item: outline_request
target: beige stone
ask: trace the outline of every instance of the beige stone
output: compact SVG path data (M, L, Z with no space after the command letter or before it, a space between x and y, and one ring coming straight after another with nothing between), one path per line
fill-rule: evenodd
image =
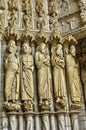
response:
M21 83L22 87L21 92L22 96L20 97L22 97L22 101L24 101L24 107L25 111L30 110L34 109L33 108L33 100L34 94L34 90L33 86L34 88L33 81L33 69L34 71L33 57L31 55L31 48L28 43L29 42L24 42L23 47L22 45L22 49L21 64L21 68L22 66L21 70L22 68L21 73L21 79L22 85Z
M50 66L50 57L47 51L47 48L45 44L43 43L42 43L36 48L35 61L38 71L37 74L38 72L38 86L39 100L39 106L43 109L45 110L50 108L51 91L51 81Z

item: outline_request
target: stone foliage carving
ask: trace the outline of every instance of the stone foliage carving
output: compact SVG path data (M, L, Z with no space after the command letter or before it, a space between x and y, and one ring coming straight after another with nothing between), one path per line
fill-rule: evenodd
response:
M33 80L33 71L34 69L33 58L30 53L31 53L31 48L28 44L28 42L24 42L24 43L22 47L22 54L21 59L22 73L21 71L22 78L21 76L22 84L22 97L21 95L22 99L23 103L24 101L23 106L24 104L24 109L25 111L30 110L34 109L33 108L33 99L34 95Z
M38 71L38 86L39 100L39 106L40 106L42 110L49 110L50 108L51 91L51 81L50 66L50 57L47 51L47 48L45 44L43 43L42 43L36 48L35 61Z
M80 82L78 70L78 65L75 58L76 56L76 50L74 45L70 45L69 52L69 53L66 57L66 63L67 67L68 79L69 86L71 98L71 109L76 109L81 108L82 104L81 106L81 97L80 86Z
M64 70L65 64L64 59L62 55L62 45L60 44L55 45L57 46L52 47L52 61L53 71L54 85L55 98L56 104L55 102L56 109L64 109L65 108L67 104L65 99L66 95L66 85L64 75Z
M5 96L6 100L5 105L7 109L13 109L11 110L16 109L18 108L16 107L20 105L16 102L18 102L19 94L19 57L17 51L16 53L17 49L15 41L11 40L10 41L8 45L8 53L5 58Z

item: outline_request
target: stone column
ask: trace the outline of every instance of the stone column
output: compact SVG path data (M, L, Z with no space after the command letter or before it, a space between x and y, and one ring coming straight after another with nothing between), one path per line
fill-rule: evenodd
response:
M19 130L23 130L23 115L21 114L19 114Z
M79 111L70 111L71 122L72 126L72 130L80 130L79 125L79 118L78 120Z
M65 120L64 115L65 117L65 111L58 111L57 113L58 125L59 130L66 130L65 125Z
M10 130L17 130L17 117L18 113L16 112L10 112L8 113L7 113L9 120L10 126Z
M58 130L56 127L56 123L54 114L56 114L52 112L50 115L50 117L51 123L50 121L51 125L51 130Z
M34 65L34 74L33 72L34 79L33 77L34 83L34 100L35 106L34 104L35 117L34 115L35 121L35 128L36 130L40 130L40 120L38 110L39 112L38 105L38 101L37 88L37 80L36 69ZM35 60L35 43L33 41L32 46L32 54Z
M33 125L33 114L35 113L31 112L27 112L23 113L25 114L27 124L26 129L27 130L34 130Z
M42 118L42 122L43 130L50 130L50 125L49 118L49 114L46 110L46 112L41 112L42 116L41 114Z

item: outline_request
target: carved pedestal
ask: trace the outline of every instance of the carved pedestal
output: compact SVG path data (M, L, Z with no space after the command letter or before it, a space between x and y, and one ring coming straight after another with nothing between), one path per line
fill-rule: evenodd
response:
M70 113L72 126L72 130L80 130L79 125L78 114L79 116L79 111L71 111Z
M66 130L65 125L65 121L64 114L65 116L65 111L58 111L57 114L58 122L58 126L59 130Z
M42 120L43 126L43 130L50 130L49 115L47 111L44 112L42 112Z

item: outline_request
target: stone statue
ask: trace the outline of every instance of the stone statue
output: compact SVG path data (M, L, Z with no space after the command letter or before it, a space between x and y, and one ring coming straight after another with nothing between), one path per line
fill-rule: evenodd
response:
M5 21L4 23L5 16L4 11L1 15L0 13L0 29L3 29L4 27L4 25Z
M52 48L53 50L52 49L52 61L53 71L54 85L55 98L56 104L56 109L60 109L65 108L67 104L65 99L66 95L66 86L64 74L64 70L65 64L64 59L62 55L62 46L63 45L59 44L55 47ZM56 48L54 49L53 49L53 48Z
M26 10L31 12L31 1L29 0L22 0L22 10L25 11L26 11Z
M23 20L24 26L27 28L25 29L30 29L31 27L31 25L32 17L30 12L26 10L24 15L23 16Z
M78 65L75 58L76 54L76 50L74 45L70 45L69 52L69 53L66 57L66 63L68 76L68 80L70 93L71 100L72 104L71 102L71 107L72 109L76 109L81 108L82 104L81 106L81 100L80 85L80 81L78 71Z
M4 9L5 7L5 5L4 0L0 0L0 9Z
M34 95L33 80L33 73L34 67L33 58L30 53L31 53L31 49L27 42L25 42L22 47L22 53L21 62L22 70L21 74L22 90L21 89L22 93L22 97L21 95L22 99L23 103L24 101L24 108L25 110L29 110L33 109L33 101Z
M12 104L11 107L12 105L12 110L17 109L18 109L18 103L17 104L16 102L18 102L19 95L19 57L17 51L16 53L17 48L15 42L16 41L10 40L10 41L8 45L8 53L5 58L5 92L6 104L5 102L6 108L11 109L10 106L11 102L12 103L14 103L14 105ZM15 106L15 102L16 104ZM15 107L17 108L14 108Z
M45 12L43 2L45 1L43 0L44 1L38 0L36 0L36 8L35 6L36 11L40 18L41 17L42 17Z
M45 29L45 24L46 26L45 19L45 11L44 4L44 0L43 1L39 0L36 0L36 2L35 9L38 17L37 26L39 29Z
M13 10L13 9L17 10L18 8L18 4L16 0L8 0L8 4L9 10Z
M83 24L86 25L86 1L84 0L79 0L79 4L81 12L80 13L80 14L82 21Z
M13 34L17 35L18 31L17 33L17 20L16 11L14 9L12 13L11 12L11 17L8 22L9 27L8 25L9 34Z
M57 17L57 11L55 1L51 0L50 1L48 7L48 11L50 18L49 17L50 29L52 30L56 30L58 26Z
M41 43L37 48L36 50L35 61L38 71L38 86L39 100L39 104L42 110L49 110L50 108L51 91L51 80L50 65L50 57L47 51L46 45L43 43Z

